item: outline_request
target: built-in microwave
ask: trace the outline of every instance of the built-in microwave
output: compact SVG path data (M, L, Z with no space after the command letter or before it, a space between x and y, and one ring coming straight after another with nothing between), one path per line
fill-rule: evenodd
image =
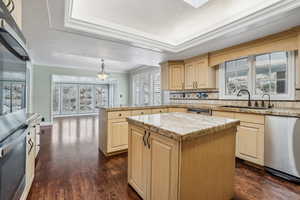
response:
M26 83L26 79L29 75L26 75L29 58L25 45L26 41L23 35L7 8L3 1L0 1L0 116L1 116L27 108L26 107L26 94L27 90Z

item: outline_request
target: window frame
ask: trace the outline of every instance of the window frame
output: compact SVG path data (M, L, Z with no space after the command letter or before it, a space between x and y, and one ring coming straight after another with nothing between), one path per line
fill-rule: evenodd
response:
M287 66L287 93L285 94L270 94L271 99L274 100L295 100L295 95L296 65L296 52L294 51L285 51L288 53ZM244 58L248 58L248 65L249 69L248 78L248 89L251 95L251 99L256 100L261 100L263 95L259 95L255 94L256 85L255 81L256 77L255 70L255 57L261 55L275 53L277 52L271 52L269 53L265 53L243 57L232 60L232 61L237 60ZM223 63L219 65L219 75L220 79L219 84L219 99L230 100L230 99L235 100L241 99L241 100L249 98L246 96L248 95L243 95L239 97L235 95L227 95L226 92L226 82L225 63ZM280 52L286 52L284 51L277 51Z

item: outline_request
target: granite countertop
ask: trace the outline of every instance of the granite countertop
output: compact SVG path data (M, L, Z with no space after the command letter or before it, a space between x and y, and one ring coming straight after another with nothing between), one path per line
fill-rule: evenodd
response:
M270 115L281 116L296 117L300 117L300 109L298 108L283 108L261 109L256 109L238 108L234 108L222 107L225 105L219 104L204 104L198 103L200 104L168 104L164 105L144 106L125 106L107 107L103 107L99 109L103 109L108 112L115 111L125 111L130 110L145 109L166 108L171 108L169 107L176 108L174 107L181 108L195 108L210 109L214 111L224 111L233 112L246 113L253 114Z
M128 122L133 124L145 126L149 127L151 131L153 131L173 139L180 141L189 140L200 136L209 134L217 132L234 127L239 126L239 120L208 116L199 115L188 113L173 113L168 113L147 115L127 117Z
M153 108L151 109L160 108L168 108L172 106L169 104L165 104L167 105L160 104L162 105L147 105L143 106L131 105L113 106L106 106L98 108L101 110L102 109L108 112L115 111L123 111L132 110L145 109L149 109Z

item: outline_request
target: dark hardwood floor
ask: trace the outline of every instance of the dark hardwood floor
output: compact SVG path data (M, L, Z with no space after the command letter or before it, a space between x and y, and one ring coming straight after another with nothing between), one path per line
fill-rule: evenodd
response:
M102 154L98 152L98 139L97 135L98 119L95 117L72 117L68 118L59 118L55 119L52 132L46 130L41 137L41 149L36 168L36 176L28 198L30 200L130 200L136 200L140 199L136 193L127 184L127 154L118 155L111 158L105 158ZM235 200L300 200L300 186L282 180L272 176L262 171L238 162L236 171L235 182Z

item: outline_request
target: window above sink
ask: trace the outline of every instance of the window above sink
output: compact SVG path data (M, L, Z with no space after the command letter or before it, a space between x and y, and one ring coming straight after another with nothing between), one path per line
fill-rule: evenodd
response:
M242 95L242 97L237 97L238 90L245 89L250 91L252 99L262 99L262 94L270 94L272 100L295 100L295 68L296 52L292 51L290 52L274 52L246 57L226 62L220 65L220 99L243 99L247 98L247 95Z

